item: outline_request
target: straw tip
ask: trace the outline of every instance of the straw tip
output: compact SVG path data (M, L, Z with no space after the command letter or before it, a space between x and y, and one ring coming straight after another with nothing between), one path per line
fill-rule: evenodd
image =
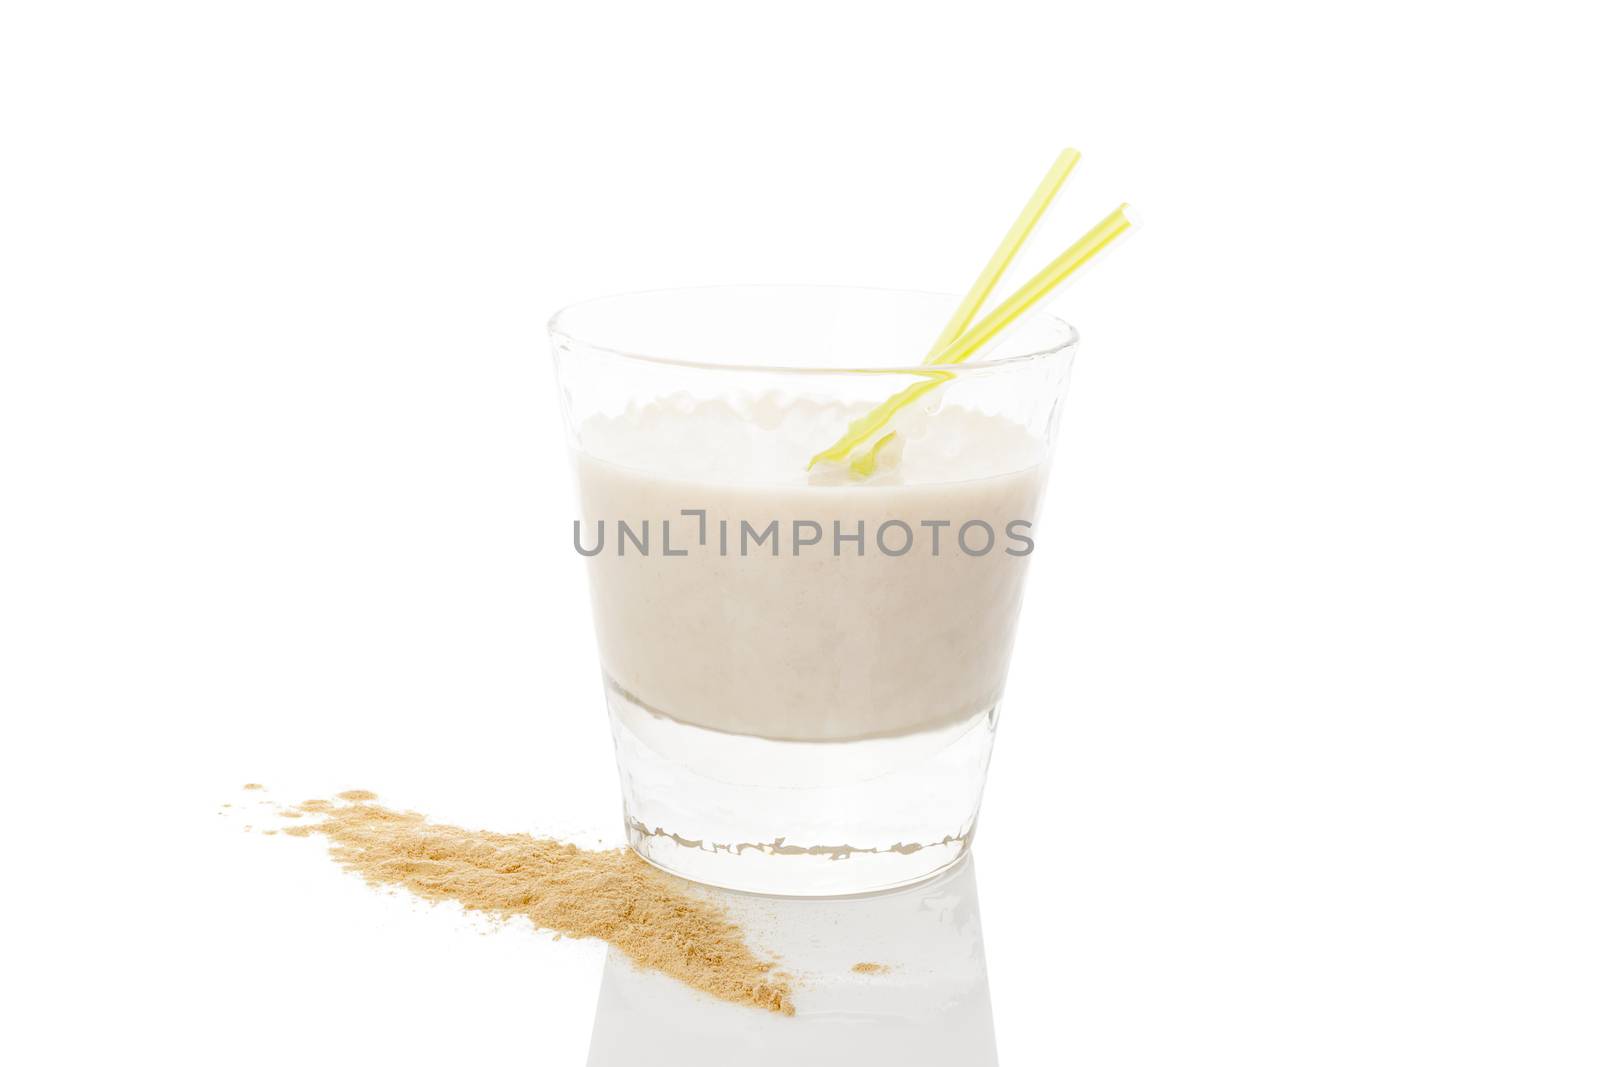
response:
M1142 223L1142 218L1140 213L1136 212L1132 205L1124 202L1118 209L1127 223L1134 228L1138 228Z

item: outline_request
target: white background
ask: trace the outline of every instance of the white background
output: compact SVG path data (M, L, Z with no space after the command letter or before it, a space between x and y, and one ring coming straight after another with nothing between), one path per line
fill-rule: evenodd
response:
M319 843L243 833L243 781L289 801L359 786L444 819L618 843L619 813L543 323L562 304L599 293L681 284L787 280L961 290L1062 144L1086 153L1026 270L1125 198L1146 225L1055 306L1084 333L986 803L978 861L1000 1059L1007 1064L1594 1064L1600 1057L1597 743L1597 242L1594 33L1556 4L422 4L8 3L0 14L0 786L4 791L5 1059L21 1063L582 1063L602 952L373 894L325 861Z

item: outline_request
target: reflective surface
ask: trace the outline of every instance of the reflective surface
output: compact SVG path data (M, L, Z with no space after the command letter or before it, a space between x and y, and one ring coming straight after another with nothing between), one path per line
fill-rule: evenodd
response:
M658 973L640 970L614 951L607 955L595 1016L588 1067L787 1065L844 1067L914 1063L922 1067L982 1067L996 1062L994 1031L974 867L970 857L941 876L913 887L869 896L825 900L732 896L732 909L752 938L777 955L795 983L796 1015L785 1017L715 1000Z

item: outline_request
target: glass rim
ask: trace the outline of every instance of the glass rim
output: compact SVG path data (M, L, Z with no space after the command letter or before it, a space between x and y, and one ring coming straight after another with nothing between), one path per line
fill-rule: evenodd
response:
M567 327L563 320L572 313L605 302L678 293L734 292L742 290L774 290L872 293L899 296L935 297L953 302L961 298L956 294L927 290L852 285L757 283L661 287L591 297L562 306L545 324L550 337L625 360L680 368L726 372L810 375L865 374L928 374L931 368L956 375L1038 361L1073 352L1081 339L1076 328L1061 318L1039 310L1024 317L1027 322L1045 321L1060 335L1053 344L998 358L974 358L958 364L918 364L861 367L806 365L784 365L698 360L656 355L589 341Z

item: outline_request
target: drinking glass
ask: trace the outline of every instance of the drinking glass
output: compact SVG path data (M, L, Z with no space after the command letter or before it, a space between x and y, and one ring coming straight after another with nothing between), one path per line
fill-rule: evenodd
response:
M851 894L911 883L947 868L971 848L1042 494L1077 335L1060 319L1034 314L969 363L931 367L922 360L956 303L954 296L890 290L773 286L667 290L588 300L557 313L549 327L579 502L572 543L587 565L602 679L615 743L628 841L645 860L689 879L735 889L801 897ZM838 459L813 460L855 425L862 444ZM908 401L880 426L873 409L910 387Z

